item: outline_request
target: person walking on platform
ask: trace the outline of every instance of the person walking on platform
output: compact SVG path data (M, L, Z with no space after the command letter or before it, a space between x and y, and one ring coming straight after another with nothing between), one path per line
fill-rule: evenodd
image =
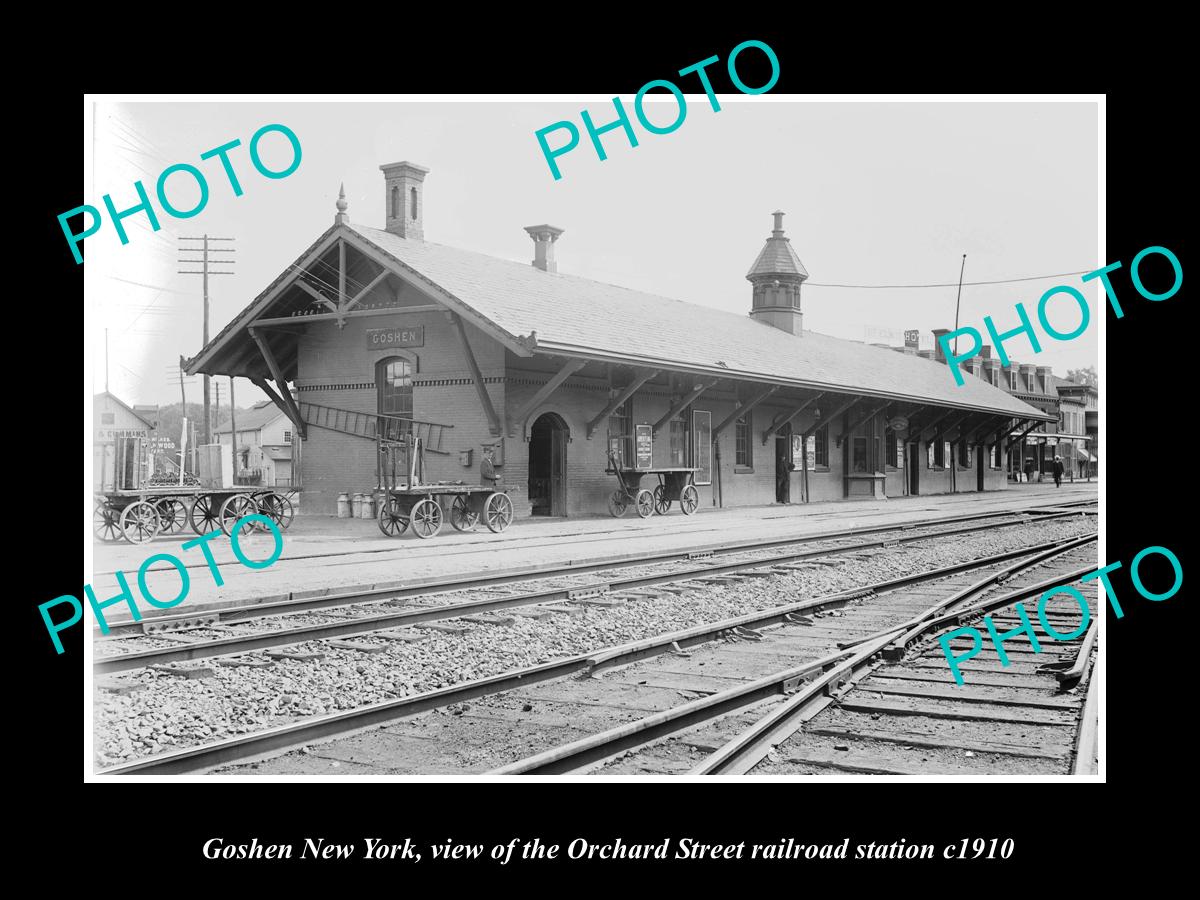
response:
M1061 481L1064 471L1064 466L1061 457L1056 455L1053 464L1053 475L1056 488L1061 486Z

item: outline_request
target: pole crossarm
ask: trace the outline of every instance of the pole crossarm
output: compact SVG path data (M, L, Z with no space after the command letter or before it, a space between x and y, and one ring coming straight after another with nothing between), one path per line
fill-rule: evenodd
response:
M652 436L657 436L658 431L707 390L719 383L720 379L716 378L695 385L694 389L672 405L665 415L658 420L652 427Z
M739 406L724 420L712 430L712 437L715 441L727 427L774 394L781 386L773 384Z
M649 370L642 373L622 389L616 395L592 420L587 423L586 432L589 439L593 436L595 431L610 415L630 398L648 381L654 378L659 374L660 370Z
M773 420L771 424L763 433L762 443L765 447L769 440L796 419L805 411L826 396L826 392L820 392L790 412L780 413Z

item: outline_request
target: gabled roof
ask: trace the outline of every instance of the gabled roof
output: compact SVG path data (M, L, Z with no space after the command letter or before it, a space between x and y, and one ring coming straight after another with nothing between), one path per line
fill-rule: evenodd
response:
M269 399L255 404L250 410L236 413L236 424L238 432L257 430L262 428L284 415L283 411L274 405ZM217 434L227 434L231 432L231 425L227 423L215 429Z
M94 402L103 397L107 397L141 421L149 428L153 430L156 427L154 423L149 421L141 414L124 402L110 392L106 391L94 395Z
M328 239L344 236L350 244L363 243L385 258L399 276L428 286L433 293L471 314L471 320L503 343L538 353L606 360L779 384L937 404L1043 420L1053 418L975 377L957 387L946 364L809 331L798 337L746 316L692 304L567 274L545 272L533 266L424 241L401 238L385 231L353 223L336 226L323 234L306 254ZM221 347L243 333L253 317L267 312L266 296L284 279L282 275L188 365L188 371L218 371Z

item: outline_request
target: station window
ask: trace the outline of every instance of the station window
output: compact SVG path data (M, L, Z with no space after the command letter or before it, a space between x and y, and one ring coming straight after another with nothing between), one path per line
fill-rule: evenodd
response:
M283 432L283 439L284 443L288 444L292 444L292 432L289 430Z
M633 458L632 398L629 398L610 415L608 427L609 447L613 449L622 465L632 464Z
M959 441L958 447L959 467L968 468L972 465L973 459L973 447L965 441Z
M928 460L928 464L930 468L944 468L946 463L946 456L945 451L946 443L941 441L931 443L927 446Z
M827 469L829 466L829 435L828 422L816 430L814 437L814 464L817 469L823 468Z
M688 430L686 424L687 420L686 415L681 413L669 421L669 441L670 467L683 467L688 465L687 444L687 438Z
M861 436L856 436L852 438L851 456L852 460L852 471L858 473L864 473L870 471L869 467L868 450L868 438Z
M998 439L993 445L991 457L991 468L996 469L1002 468L1002 442Z
M410 432L412 428L413 404L412 376L416 370L416 362L397 357L390 357L379 361L376 366L376 375L378 414L390 418L380 420L380 427L387 439L395 440Z
M414 187L410 189L410 218L414 220L418 219L418 196L417 189Z
M752 430L751 411L738 417L735 423L735 466L741 468L750 468L752 464L751 435Z
M393 186L391 190L391 219L399 218L401 215L400 192L399 187Z
M106 424L110 425L115 424L115 413L101 413L101 424Z
M895 431L889 427L885 427L884 438L884 446L885 464L887 468L898 468L902 466L901 448Z

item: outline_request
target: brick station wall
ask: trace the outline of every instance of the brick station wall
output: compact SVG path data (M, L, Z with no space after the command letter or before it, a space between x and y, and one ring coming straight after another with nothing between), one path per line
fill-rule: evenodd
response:
M426 453L426 479L478 483L482 445L493 440L453 326L442 313L399 313L348 320L341 330L332 322L311 323L300 340L299 377L296 383L301 401L373 414L377 411L375 363L396 354L418 361L414 382L414 418L454 426L444 432L442 447L448 454ZM567 515L604 514L617 480L606 472L607 422L588 440L585 425L609 403L609 380L595 363L572 376L522 423L512 423L513 435L504 435L504 460L499 470L519 518L529 516L528 482L529 429L542 413L556 413L567 423ZM303 449L303 511L310 514L335 515L339 493L369 492L377 488L375 441L310 425ZM761 434L777 413L789 411L789 404L765 401L752 411L752 471L741 471L735 464L735 432L732 424L719 437L721 506L729 507L775 503L776 478L774 437L764 446ZM466 331L495 409L513 416L554 373L547 360L519 358L469 324ZM843 450L835 444L842 424L836 421L830 428L829 470L808 472L811 501L844 499ZM666 413L676 396L664 379L644 385L633 398L633 424L653 424ZM424 325L424 346L391 351L367 349L367 329ZM692 410L709 410L714 429L735 409L735 394L728 388L710 390L692 403ZM949 493L950 471L925 468L925 444L921 445L920 493ZM671 466L668 430L664 428L654 442L654 466ZM886 495L903 497L907 468L887 469ZM713 508L718 479L714 455L713 484L698 486L701 510ZM1005 470L985 470L985 488L1000 489L1007 485ZM958 471L957 490L976 490L974 469ZM801 471L790 473L791 502L802 502ZM795 433L803 432L815 422L809 413L792 422ZM473 450L470 467L460 464L460 450ZM642 484L652 489L658 479L647 475ZM428 302L419 296L408 302Z
M478 482L481 444L492 438L455 330L443 313L402 313L349 319L342 330L333 322L311 323L300 342L298 397L303 402L373 414L377 413L376 362L393 355L415 360L413 418L453 426L441 435L444 454L425 453L426 480ZM331 516L337 513L337 497L340 493L369 492L377 487L376 443L372 440L310 425L302 456L304 512ZM503 348L470 325L464 326L495 409L502 409L504 401ZM424 346L391 350L368 350L367 329L424 325ZM461 466L459 450L473 449L471 468Z

